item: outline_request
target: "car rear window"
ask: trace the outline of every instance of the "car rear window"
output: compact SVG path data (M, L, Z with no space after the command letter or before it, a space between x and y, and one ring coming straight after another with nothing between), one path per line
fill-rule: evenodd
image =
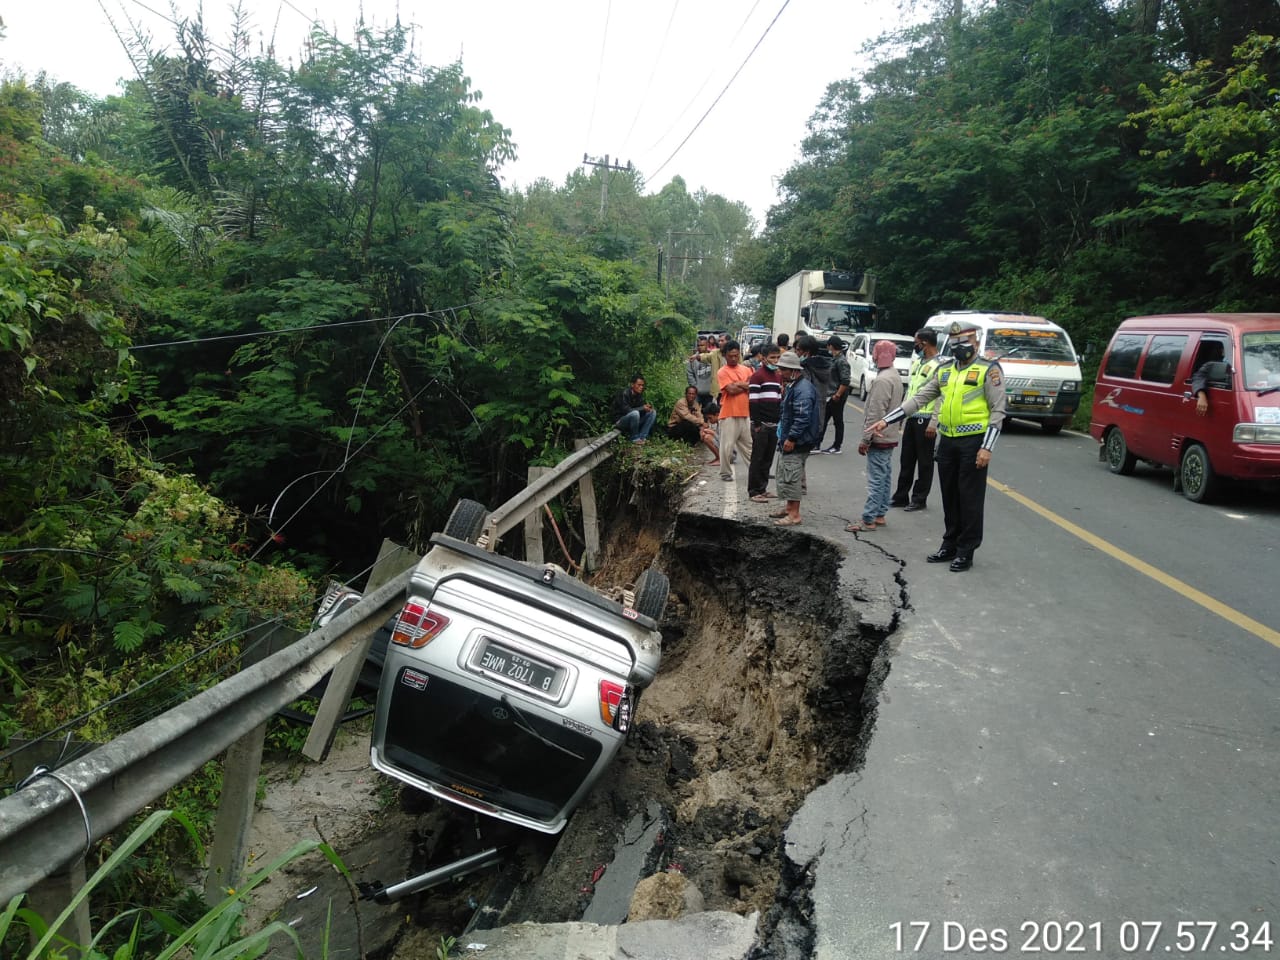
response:
M554 819L591 773L602 751L601 741L545 719L517 700L515 709L500 699L502 691L480 692L413 667L412 684L404 679L405 667L397 679L388 712L384 748L385 759L434 783L455 789L506 810L542 821Z
M1113 340L1104 370L1105 375L1123 378L1134 378L1137 372L1138 362L1147 338L1145 334L1117 334Z

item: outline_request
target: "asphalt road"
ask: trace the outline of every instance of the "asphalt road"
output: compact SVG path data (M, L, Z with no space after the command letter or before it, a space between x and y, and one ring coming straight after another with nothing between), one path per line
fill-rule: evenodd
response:
M1110 475L1088 436L1045 436L1033 426L1014 423L1001 439L991 468L985 542L971 571L955 574L923 560L941 538L941 504L935 490L924 513L891 511L887 528L861 536L900 560L910 604L897 631L865 767L822 786L807 800L788 832L788 853L813 869L816 958L854 958L1067 955L1091 957L1280 955L1280 557L1280 501L1275 492L1229 491L1217 505L1194 505L1172 491L1171 473L1140 466L1133 478ZM844 456L812 458L804 530L850 541L840 521L856 518L865 494L865 465L847 438ZM851 404L846 419L854 431L863 414Z

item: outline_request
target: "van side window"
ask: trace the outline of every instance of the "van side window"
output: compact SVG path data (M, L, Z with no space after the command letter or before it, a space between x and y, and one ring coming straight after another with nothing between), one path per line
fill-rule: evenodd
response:
M1206 362L1219 361L1231 362L1231 354L1230 343L1224 339L1216 337L1203 337L1198 345L1195 356L1189 370L1187 379Z
M1121 334L1114 338L1105 366L1105 375L1115 377L1132 378L1136 375L1139 359L1147 339L1145 335Z
M1142 370L1141 380L1169 384L1173 382L1188 339L1187 335L1158 335L1153 337Z

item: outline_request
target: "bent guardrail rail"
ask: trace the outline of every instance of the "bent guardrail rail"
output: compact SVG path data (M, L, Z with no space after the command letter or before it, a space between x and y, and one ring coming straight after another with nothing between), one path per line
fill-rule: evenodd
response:
M0 905L77 859L86 849L267 719L283 706L303 695L399 607L413 571L406 570L319 630L70 763L0 800Z
M412 574L412 567L393 577L320 629L68 764L29 779L22 788L0 800L0 906L79 861L94 843L258 727L345 662L347 667L362 661L378 627L400 607ZM612 455L611 443L621 435L616 429L589 442L488 516L479 543L492 552L500 537ZM320 723L319 712L303 754L317 760L326 754L337 724ZM352 686L337 671L328 686L320 710L331 700L349 701Z

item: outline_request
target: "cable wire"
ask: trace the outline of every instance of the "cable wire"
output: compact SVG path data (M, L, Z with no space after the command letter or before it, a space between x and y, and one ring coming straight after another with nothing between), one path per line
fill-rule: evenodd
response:
M697 100L716 72L714 65L708 72L697 89L676 116L669 127L648 147L645 153L651 152L667 139ZM759 5L760 0L754 0L752 5L726 46L726 51L731 49Z
M589 147L594 123L594 118L599 100L599 96L601 81L607 48L608 33L611 14L611 0L606 5L606 14L601 44L601 50L593 99L584 146L584 157Z
M715 99L695 125L667 159L655 170L648 177L656 177L674 158L691 138L714 109L745 67L760 46L789 4L791 0L784 0L783 4L738 68Z
M647 101L648 96L665 48L670 31L678 9L680 0L674 0L670 14L648 79L629 128L622 144L622 150L625 151L633 131Z

